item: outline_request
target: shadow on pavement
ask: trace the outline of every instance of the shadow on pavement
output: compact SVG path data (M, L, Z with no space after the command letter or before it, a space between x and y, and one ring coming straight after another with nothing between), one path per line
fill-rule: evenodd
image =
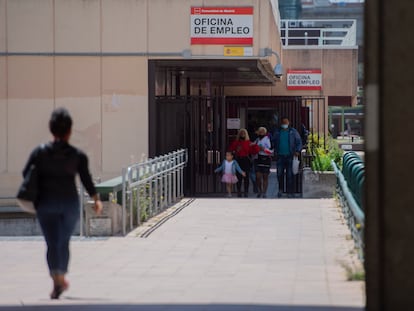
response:
M353 307L314 306L298 305L294 306L280 305L262 305L214 304L104 304L92 304L84 305L80 304L66 305L59 305L53 304L51 305L23 306L11 306L13 307L0 306L0 311L18 311L22 310L29 311L83 311L361 311L365 308Z

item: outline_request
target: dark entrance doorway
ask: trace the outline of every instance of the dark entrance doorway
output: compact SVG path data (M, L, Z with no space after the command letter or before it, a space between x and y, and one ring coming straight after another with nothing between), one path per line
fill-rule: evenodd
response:
M185 194L198 196L220 194L225 190L214 170L223 159L227 147L236 137L238 128L247 128L254 139L256 127L265 126L272 134L282 116L287 116L295 128L301 133L303 127L314 133L327 133L325 104L323 98L316 98L264 96L239 96L225 97L226 86L236 86L273 85L277 79L273 74L271 65L265 60L253 60L149 60L149 156L153 157L181 148L188 148L189 160L186 176ZM300 174L295 185L299 195L302 191Z
M320 98L284 97L226 97L221 95L213 96L155 96L155 108L157 112L154 123L158 125L153 137L156 154L164 154L180 148L188 148L189 162L186 172L186 178L185 189L186 195L207 196L221 195L224 190L219 177L214 171L223 159L226 150L237 134L238 129L227 129L227 119L240 119L241 128L247 128L253 142L255 138L255 130L260 126L265 126L272 134L278 125L281 117L286 116L290 119L292 126L302 133L303 126L311 133L318 133L322 139L325 135L324 131L327 127L325 120L324 100ZM302 175L298 174L295 179L295 191L298 196L302 193ZM308 166L310 162L308 158L303 157L303 166Z
M196 195L213 195L222 192L222 186L219 179L214 171L222 161L226 149L225 138L224 108L225 106L224 97L193 96L183 97L167 97L161 96L156 98L157 112L158 110L157 120L158 128L156 136L156 147L159 154L166 153L179 148L188 148L189 164L187 168L186 189L187 194Z
M201 196L222 193L223 188L218 175L214 174L214 170L223 159L228 144L226 128L226 101L224 95L224 86L257 85L273 85L278 79L274 74L271 64L266 60L262 59L234 60L198 59L176 59L174 60L149 60L149 156L153 157L162 154L170 152L179 148L186 148L190 157L186 171L185 194Z
M256 96L250 97L226 97L226 118L240 118L241 122L241 126L248 130L251 137L255 137L255 131L258 127L263 126L267 128L270 133L273 133L278 124L281 117L285 116L289 118L293 127L299 130L301 125L303 122L307 123L308 116L302 112L302 102L301 97L276 97L264 96L260 97ZM234 139L237 133L237 130L228 130L227 133L228 139L227 143Z
M307 108L303 106L302 97L273 97L265 96L261 97L254 96L250 97L226 97L227 114L226 118L240 118L241 125L247 129L252 141L257 137L255 133L258 127L266 127L271 136L277 128L282 117L288 117L292 126L301 133L302 124L309 124L309 114L303 110ZM301 172L295 177L294 186L294 192L299 196L302 192L302 175ZM237 130L227 130L227 145L237 136ZM275 167L275 162L272 166ZM269 178L276 178L274 176ZM284 188L286 193L286 186Z

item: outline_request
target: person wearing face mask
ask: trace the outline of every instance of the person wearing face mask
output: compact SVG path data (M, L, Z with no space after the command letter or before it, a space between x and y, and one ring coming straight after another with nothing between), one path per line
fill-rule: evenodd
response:
M288 197L293 197L293 176L292 167L293 157L295 156L299 157L300 153L302 149L302 140L297 130L291 127L288 117L283 117L281 120L281 124L280 128L276 130L273 139L275 149L275 153L277 157L277 174L279 186L278 197L282 197L284 181L284 175L286 171L286 175L287 189Z
M271 150L271 142L268 135L267 129L264 127L260 127L257 132L258 136L255 143L260 150L255 161L256 178L256 182L258 190L257 198L261 197L266 198L266 196L268 185L268 178L270 173L271 161L272 150Z
M236 140L231 143L229 150L234 153L236 161L240 166L242 170L246 173L245 176L237 172L238 183L237 184L238 197L242 197L242 184L244 184L244 191L243 196L248 198L249 180L249 175L251 168L251 163L250 156L258 153L257 146L250 141L249 135L247 129L240 129L237 136Z

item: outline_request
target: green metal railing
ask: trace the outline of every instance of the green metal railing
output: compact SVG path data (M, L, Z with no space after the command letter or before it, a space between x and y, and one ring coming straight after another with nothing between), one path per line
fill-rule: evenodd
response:
M359 156L359 155L354 152L349 152L344 154L343 159L343 165L342 172L350 190L352 193L358 205L362 208L363 193L362 192L364 184L365 176L365 165L363 161Z
M362 203L363 201L363 197L365 166L363 161L355 152L349 152L344 155L343 160L343 165L342 172L333 160L332 163L337 179L337 193L339 198L339 202L343 211L344 216L350 229L352 236L361 259L363 259L364 241L363 232L364 234L365 216Z

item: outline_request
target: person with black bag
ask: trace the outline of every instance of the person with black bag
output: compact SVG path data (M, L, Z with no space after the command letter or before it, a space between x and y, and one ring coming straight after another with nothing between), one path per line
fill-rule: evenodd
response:
M88 159L85 153L69 144L72 126L72 120L68 111L62 107L53 111L49 124L50 131L54 137L53 142L39 146L33 150L23 171L24 181L18 193L18 198L33 202L36 214L47 245L47 259L50 275L53 281L53 290L50 295L50 299L58 299L63 291L67 290L69 285L65 277L68 270L69 256L69 242L79 218L80 210L80 204L75 179L78 173L84 186L95 202L94 208L96 213L100 214L102 210L102 203L99 199L88 168Z

